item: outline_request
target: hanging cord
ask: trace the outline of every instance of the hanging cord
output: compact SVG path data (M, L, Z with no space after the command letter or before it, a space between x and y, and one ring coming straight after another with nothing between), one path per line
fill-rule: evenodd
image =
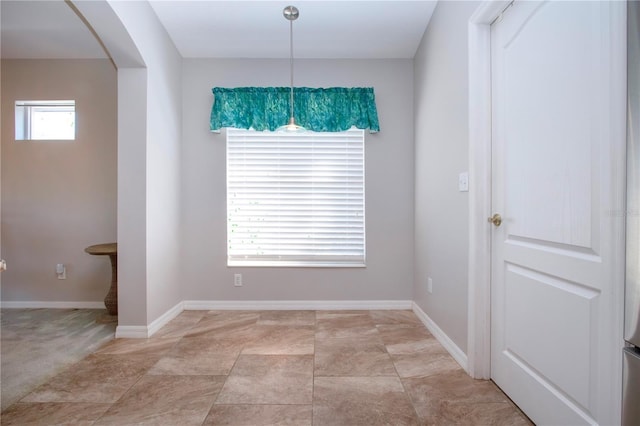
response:
M294 75L293 52L293 20L290 20L290 68L291 72L290 73L291 77L290 86L290 116L292 120L294 116L294 91L293 87L294 83Z

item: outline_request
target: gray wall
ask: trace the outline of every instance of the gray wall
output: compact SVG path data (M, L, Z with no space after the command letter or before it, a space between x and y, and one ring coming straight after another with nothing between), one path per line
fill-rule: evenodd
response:
M2 273L2 301L102 302L109 288L111 273L108 257L89 256L83 251L88 245L116 241L116 199L117 143L116 70L108 60L95 59L91 60L2 60L2 95L2 254L8 263L8 270ZM75 141L14 141L14 104L16 100L42 100L72 99L76 101L77 132ZM67 280L58 280L55 272L56 263L67 264Z
M148 2L113 2L112 7L126 28L146 66L142 68L119 68L119 142L120 152L118 168L119 178L119 288L123 290L119 295L119 326L148 325L183 300L184 279L179 275L180 231L180 174L182 119L181 114L182 86L182 59Z
M478 2L439 2L414 59L415 92L415 253L414 300L435 323L466 353L467 347L468 257L468 193L458 191L458 173L468 170L468 96L467 29L468 19L478 6ZM433 293L427 293L427 277L433 278Z
M211 88L215 86L231 87L248 86L289 86L289 60L216 60L186 59L183 63L183 130L182 171L183 247L180 282L185 286L185 300L408 300L412 298L413 264L413 60L296 60L296 86L328 87L333 86L371 86L375 88L381 131L377 134L365 133L367 268L230 268L226 266L226 217L225 134L211 134L208 124L212 99ZM233 287L233 273L243 273L243 287Z

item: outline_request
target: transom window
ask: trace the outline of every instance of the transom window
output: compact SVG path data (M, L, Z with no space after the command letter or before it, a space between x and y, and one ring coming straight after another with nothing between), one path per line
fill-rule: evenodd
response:
M76 127L75 118L75 100L38 100L34 101L15 101L15 140L74 140Z
M357 129L334 133L305 132L301 133L264 132L228 128L227 133L227 206L228 266L292 266L365 267L364 131Z

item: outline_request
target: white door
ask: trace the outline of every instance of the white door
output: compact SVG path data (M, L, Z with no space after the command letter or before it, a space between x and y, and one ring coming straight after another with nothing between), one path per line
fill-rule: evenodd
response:
M624 82L614 74L618 37L625 27L624 3L616 2L515 2L491 27L492 72L492 208L503 217L500 226L492 225L491 377L535 423L565 425L619 422L615 398L621 343L614 340L620 326L620 292L622 288L620 254L622 213L620 209L623 188L624 132L623 100Z

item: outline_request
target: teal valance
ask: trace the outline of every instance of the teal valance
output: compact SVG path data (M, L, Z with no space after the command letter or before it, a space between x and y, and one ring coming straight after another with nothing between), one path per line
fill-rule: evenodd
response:
M297 124L311 131L324 132L332 132L345 131L352 127L367 129L372 133L380 131L373 88L315 88L299 87L294 89L294 116ZM290 87L255 87L223 88L217 87L212 89L214 97L210 120L211 131L217 132L224 127L231 127L243 129L252 129L260 131L268 130L272 131L288 123L290 114Z

